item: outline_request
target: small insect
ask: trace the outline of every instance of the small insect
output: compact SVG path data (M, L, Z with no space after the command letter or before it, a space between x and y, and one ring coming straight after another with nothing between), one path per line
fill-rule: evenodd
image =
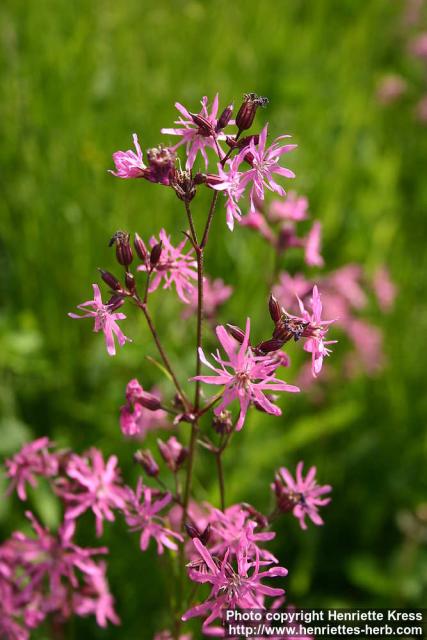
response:
M269 100L268 98L263 96L259 96L255 93L246 93L248 94L244 94L244 100L252 103L259 107L265 107L269 104Z

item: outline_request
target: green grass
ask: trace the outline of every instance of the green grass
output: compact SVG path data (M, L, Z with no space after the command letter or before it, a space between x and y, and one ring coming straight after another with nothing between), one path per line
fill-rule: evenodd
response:
M172 126L176 99L196 110L199 98L219 91L223 104L239 100L244 92L255 91L270 98L269 109L256 118L268 117L272 134L291 133L300 147L289 162L296 173L295 189L309 196L312 214L323 221L327 264L333 268L357 260L371 273L379 263L387 263L400 292L394 312L385 318L373 310L371 319L383 328L387 366L374 380L363 377L328 388L319 405L309 395L287 399L283 420L273 420L257 413L234 445L236 450L225 459L230 500L249 499L261 508L268 508L268 486L274 466L305 460L318 465L321 480L334 485L334 499L326 514L326 527L301 534L295 522L282 522L275 550L291 572L287 583L291 600L303 605L346 604L418 605L425 601L427 556L411 526L409 514L418 510L425 529L426 381L422 343L427 324L424 301L427 186L425 175L427 132L413 120L413 105L421 86L423 69L404 56L405 40L398 6L385 0L247 1L127 1L4 0L0 8L1 115L0 268L2 308L0 315L0 453L7 456L28 438L45 433L79 451L93 443L108 453L117 452L129 480L134 474L131 463L132 444L123 442L116 420L127 380L135 374L150 386L158 377L142 356L155 353L140 319L131 317L125 331L136 340L109 360L101 340L84 324L70 321L65 314L88 296L98 266L114 270L114 259L107 242L116 229L136 230L146 238L164 225L177 239L185 224L182 206L169 190L137 181L117 181L107 174L113 150L129 148L132 131L137 131L145 148L159 143L161 126ZM83 633L85 638L151 638L154 630L168 624L164 611L164 581L153 554L140 554L136 539L119 524L108 528L105 542L111 546L110 575L123 623L122 630L98 631L93 621L75 622L69 638ZM273 261L266 246L246 229L227 232L221 211L215 220L206 269L236 287L220 319L241 324L248 313L254 318L255 330L262 333L267 291L264 281ZM180 320L181 308L171 294L154 296L155 314L173 360L190 376L193 356L182 346L190 329ZM408 98L385 110L375 103L375 87L383 72L403 72L411 82ZM10 498L0 504L2 534L23 525L23 508ZM203 463L195 468L202 496L217 500L217 486ZM55 507L46 491L31 505L52 524L58 519ZM195 213L198 221L204 217L207 201L202 197Z

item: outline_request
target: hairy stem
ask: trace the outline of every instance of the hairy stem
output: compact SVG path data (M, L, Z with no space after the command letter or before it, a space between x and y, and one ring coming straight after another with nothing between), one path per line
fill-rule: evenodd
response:
M220 450L215 454L217 470L219 484L220 496L220 508L224 513L225 507L225 490L224 477L222 461L222 450Z

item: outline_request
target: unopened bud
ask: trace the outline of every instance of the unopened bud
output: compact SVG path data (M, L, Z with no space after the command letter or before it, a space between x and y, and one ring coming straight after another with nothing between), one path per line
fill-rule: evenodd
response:
M256 348L256 351L262 354L266 354L277 351L279 349L283 346L283 341L276 339L272 339L259 343Z
M239 130L242 131L249 129L252 125L258 106L265 106L269 103L267 98L257 96L255 93L244 94L244 100L240 108L236 117L236 124Z
M194 123L199 127L198 134L207 137L213 136L215 132L212 124L208 119L203 116L199 114L195 114L189 113Z
M133 457L134 461L138 464L140 464L148 476L155 477L159 474L159 467L156 462L154 458L149 450L145 450L143 451L139 450L135 452Z
M134 294L136 290L136 285L134 276L130 272L126 272L125 277L125 283L129 293Z
M181 170L175 170L172 177L170 183L174 190L178 198L185 202L189 203L193 199L196 194L196 184L192 176L191 171Z
M206 183L207 178L206 174L200 173L202 172L197 172L194 177L194 184L197 185L203 184Z
M150 256L150 264L153 269L157 264L158 263L161 256L162 250L162 246L163 248L162 242L157 243L159 244L154 245L151 251Z
M269 311L271 318L272 319L274 323L276 323L280 320L282 313L281 307L280 306L277 300L273 294L271 294L269 300Z
M98 270L99 270L102 280L112 289L117 291L121 291L122 290L122 286L118 279L115 276L109 272L99 268Z
M108 306L110 311L113 312L117 310L119 308L124 304L124 298L123 296L118 294L114 294L109 300L107 303L107 307Z
M233 425L232 417L230 411L224 410L218 415L214 415L212 425L216 432L220 434L227 434L231 432Z
M151 411L158 411L161 407L161 403L159 399L154 395L143 390L139 394L137 398L137 402L147 409Z
M187 523L184 525L188 535L192 539L197 538L201 541L203 545L207 544L209 540L211 527L209 522L203 532L200 532L196 526L190 523Z
M243 343L245 337L245 333L238 327L230 324L227 324L227 330L229 334L241 344Z
M127 268L131 264L133 259L132 250L130 244L130 237L128 233L121 231L117 231L111 239L109 243L110 248L114 243L116 247L116 258L119 263Z
M143 261L147 260L148 254L145 245L143 241L137 233L135 233L134 242L134 244L135 250L139 258Z
M268 519L267 517L258 511L251 505L248 503L242 503L241 505L248 513L251 517L255 519L258 524L262 529L267 528L268 524L269 524Z
M172 436L165 442L159 439L156 441L161 455L168 466L174 473L179 469L187 457L188 453L188 449L179 442L175 436Z
M233 112L233 108L234 108L233 104L230 104L224 109L219 118L218 121L216 129L219 131L225 128L228 124L231 118Z

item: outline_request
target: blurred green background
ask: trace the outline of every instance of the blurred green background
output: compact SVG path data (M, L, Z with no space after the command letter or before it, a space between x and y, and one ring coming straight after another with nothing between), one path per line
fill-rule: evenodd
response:
M425 305L427 179L427 130L413 119L413 102L422 85L425 69L405 55L407 32L401 22L403 4L387 0L187 1L106 0L2 0L0 14L1 97L1 173L0 454L7 457L27 440L45 434L80 452L90 444L118 454L128 482L136 475L131 462L134 444L122 440L117 417L128 379L137 375L146 387L158 381L158 373L143 358L154 351L142 321L130 311L124 332L135 339L113 358L107 358L102 337L92 335L90 324L72 322L65 314L90 296L98 265L114 271L114 258L107 241L117 229L136 230L146 238L164 225L177 239L185 224L181 204L168 189L137 181L117 181L108 174L113 150L129 148L131 132L137 131L145 149L161 141L160 127L173 125L176 99L195 111L202 95L220 94L223 106L251 90L270 98L269 110L258 113L257 124L268 118L272 136L290 132L300 147L288 163L296 172L295 188L309 197L311 213L324 224L324 253L328 267L335 268L354 260L372 273L378 264L387 263L399 292L393 313L384 316L373 310L370 319L383 329L387 367L375 379L363 376L328 387L315 404L311 392L287 398L283 419L255 414L225 459L229 501L246 500L265 510L270 506L269 484L275 468L302 460L319 467L319 481L334 485L333 502L325 511L326 526L302 532L293 518L282 520L274 549L290 572L286 584L291 601L303 606L340 605L416 606L426 602L427 572L425 347L421 347L427 326ZM123 627L101 631L92 620L74 621L68 637L142 639L169 625L164 606L165 580L153 552L142 555L137 538L119 522L107 528L103 541L110 546L109 576ZM268 247L246 228L227 231L222 210L215 219L206 270L235 286L235 293L221 313L221 320L242 324L247 314L253 316L255 332L264 332L266 284L272 259ZM173 361L180 364L184 380L193 372L193 355L186 346L190 326L181 320L182 309L173 293L153 295L153 309ZM385 109L374 99L378 80L388 72L403 73L410 85L402 101ZM23 525L23 506L13 499L1 499L0 524L3 537ZM31 508L54 527L59 510L46 488L31 494ZM208 465L196 467L198 495L217 501L217 483ZM89 526L81 539L90 545L96 542ZM205 215L203 195L198 203L196 217Z

